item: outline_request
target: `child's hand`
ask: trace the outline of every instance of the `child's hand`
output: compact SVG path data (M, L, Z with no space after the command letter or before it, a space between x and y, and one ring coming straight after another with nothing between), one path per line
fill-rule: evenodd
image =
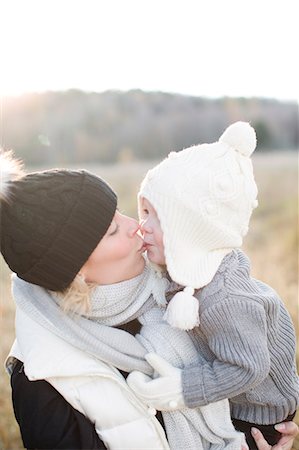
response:
M262 434L258 429L254 428L252 430L252 435L254 439L259 450L271 450L269 449L278 450L292 450L295 437L296 437L299 432L298 426L293 422L287 422L280 424L278 424L274 427L283 435L277 444L273 447L267 443Z
M155 370L161 376L157 378L153 379L137 371L132 372L127 378L127 382L131 389L148 405L160 411L171 411L177 409L181 409L185 407L182 390L181 375L181 370L174 367L161 357L154 353L148 353L145 358L148 362Z

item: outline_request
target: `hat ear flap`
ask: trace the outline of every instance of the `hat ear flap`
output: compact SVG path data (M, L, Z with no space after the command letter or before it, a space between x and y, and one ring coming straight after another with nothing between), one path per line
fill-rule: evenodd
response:
M220 138L218 142L224 143L228 145L240 153L245 156L250 157L256 147L256 135L255 130L251 127L249 123L239 121L229 126L224 132Z

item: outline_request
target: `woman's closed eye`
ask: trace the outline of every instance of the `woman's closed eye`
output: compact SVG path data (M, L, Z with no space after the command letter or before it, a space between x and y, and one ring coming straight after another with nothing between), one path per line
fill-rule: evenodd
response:
M119 226L117 223L115 227L109 234L110 236L114 235L118 232L119 228Z

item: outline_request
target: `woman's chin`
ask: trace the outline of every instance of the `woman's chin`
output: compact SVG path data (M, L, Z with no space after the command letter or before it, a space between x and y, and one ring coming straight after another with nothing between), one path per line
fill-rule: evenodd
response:
M146 262L144 256L142 255L140 255L140 259L137 264L135 264L132 268L132 272L131 270L132 276L128 277L129 278L133 278L141 274L143 271L145 267Z

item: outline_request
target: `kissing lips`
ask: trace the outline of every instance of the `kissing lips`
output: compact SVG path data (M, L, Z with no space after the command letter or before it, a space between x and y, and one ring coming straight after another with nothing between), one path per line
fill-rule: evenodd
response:
M147 247L148 246L144 243L143 242L141 246L138 250L138 252L141 252L142 253L146 251Z

